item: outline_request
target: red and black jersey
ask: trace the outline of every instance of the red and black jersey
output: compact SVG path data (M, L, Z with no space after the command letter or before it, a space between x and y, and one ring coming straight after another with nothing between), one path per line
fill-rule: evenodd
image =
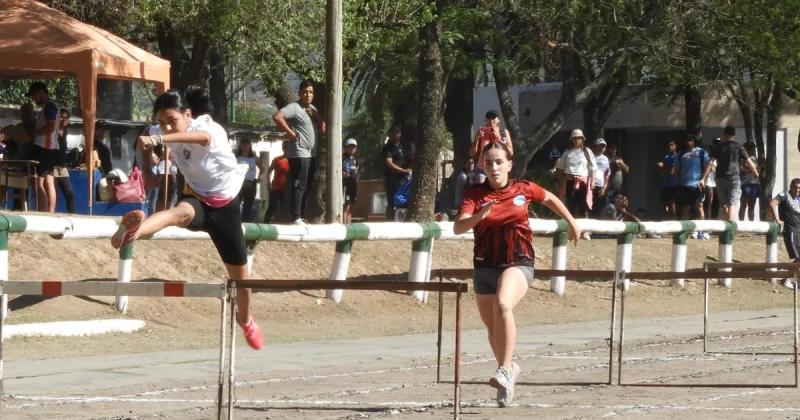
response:
M532 266L534 261L534 252L532 244L532 231L529 224L528 207L530 202L542 202L545 197L545 190L536 184L528 181L510 180L506 187L496 190L492 189L487 182L467 189L459 211L460 214L476 214L482 205L491 201L496 201L489 215L474 227L474 267L479 268L501 268L518 265Z

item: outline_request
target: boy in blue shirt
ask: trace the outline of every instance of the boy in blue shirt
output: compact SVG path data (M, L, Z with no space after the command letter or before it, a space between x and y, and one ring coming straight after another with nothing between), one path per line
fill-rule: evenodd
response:
M710 158L707 152L703 148L695 146L695 136L689 135L686 140L684 149L679 153L675 163L674 172L677 176L678 189L676 195L676 203L680 210L680 217L683 221L689 219L689 211L692 206L699 220L704 219L704 213L703 204L705 197L704 190L703 175L706 167L710 162ZM708 239L710 236L706 233L702 232L698 232L697 237L700 239Z

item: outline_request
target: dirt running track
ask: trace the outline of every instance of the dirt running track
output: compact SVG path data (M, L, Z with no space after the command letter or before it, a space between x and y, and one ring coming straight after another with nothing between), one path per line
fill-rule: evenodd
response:
M690 281L681 290L663 282L634 283L628 298L623 382L658 386L610 386L598 384L608 380L609 287L607 283L568 284L566 297L553 296L546 281L537 280L516 311L519 329L517 356L523 372L513 407L497 409L493 389L484 384L495 369L470 293L464 300L463 419L600 418L800 418L800 390L778 386L794 384L794 367L791 361L791 293L767 283L735 280L733 290L713 286L711 351L745 351L751 354L702 353L702 282ZM452 419L453 325L451 297L446 302L444 383L436 384L436 301L423 305L401 293L347 292L341 304L333 304L320 292L258 294L252 309L264 328L268 346L255 353L238 341L236 419ZM127 317L147 321L146 329L136 333L79 338L14 338L5 342L5 403L0 410L0 419L203 419L216 417L218 306L217 301L132 298ZM58 241L42 236L12 236L10 243L11 280L46 280L114 279L116 272L116 254L105 241ZM134 280L157 278L197 282L222 281L224 271L212 246L202 241L161 241L136 244ZM276 279L327 278L334 251L333 244L260 244L255 257L254 277ZM118 317L109 305L114 299L88 297L30 298L12 297L10 323ZM400 273L407 270L411 248L409 242L376 242L354 245L350 276ZM615 240L594 240L569 248L568 268L610 269L614 266ZM635 242L633 267L635 271L668 270L671 240L667 238ZM471 242L439 242L435 246L433 267L462 268L470 266ZM734 256L744 261L763 261L764 237L736 238ZM717 240L689 243L689 267L697 267L717 254ZM537 267L549 267L550 239L536 238ZM669 386L670 384L728 384L723 388Z
M523 371L514 406L499 410L492 399L493 389L484 384L495 364L488 358L480 329L464 333L463 404L461 419L600 418L795 418L800 416L800 391L780 386L794 384L794 369L790 355L762 355L704 354L696 333L702 330L702 318L695 316L629 321L627 325L623 382L639 386L609 386L600 384L608 379L607 322L577 323L521 329L517 354ZM447 334L442 384L436 384L435 334L273 345L260 352L241 349L238 359L236 419L335 419L368 418L416 419L451 418L452 371L452 334ZM12 395L2 413L2 419L75 418L141 419L146 418L214 418L217 350L196 351L64 359L7 364L6 392ZM710 351L791 352L791 312L786 309L754 312L730 312L714 315ZM682 384L727 384L724 388L669 386Z

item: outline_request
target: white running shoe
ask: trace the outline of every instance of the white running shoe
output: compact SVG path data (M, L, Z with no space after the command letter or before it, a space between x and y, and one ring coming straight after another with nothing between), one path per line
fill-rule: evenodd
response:
M505 407L512 402L514 395L514 388L516 381L520 374L521 370L517 363L512 363L512 367L511 372L502 367L498 368L495 376L490 379L489 384L493 387L497 389L497 402L500 407Z
M293 221L293 225L304 226L306 226L306 224L304 220L300 218L298 218Z
M787 278L785 279L784 279L782 283L784 287L794 290L794 283L793 279Z
M696 231L693 231L690 236L693 239L698 239L699 235L700 234Z

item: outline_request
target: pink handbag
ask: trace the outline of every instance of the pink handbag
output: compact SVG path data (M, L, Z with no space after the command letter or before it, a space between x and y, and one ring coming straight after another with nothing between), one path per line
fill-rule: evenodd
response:
M129 176L129 180L125 183L119 183L114 186L116 200L120 202L139 203L145 201L145 192L144 183L141 171L139 170L138 166L134 166Z

